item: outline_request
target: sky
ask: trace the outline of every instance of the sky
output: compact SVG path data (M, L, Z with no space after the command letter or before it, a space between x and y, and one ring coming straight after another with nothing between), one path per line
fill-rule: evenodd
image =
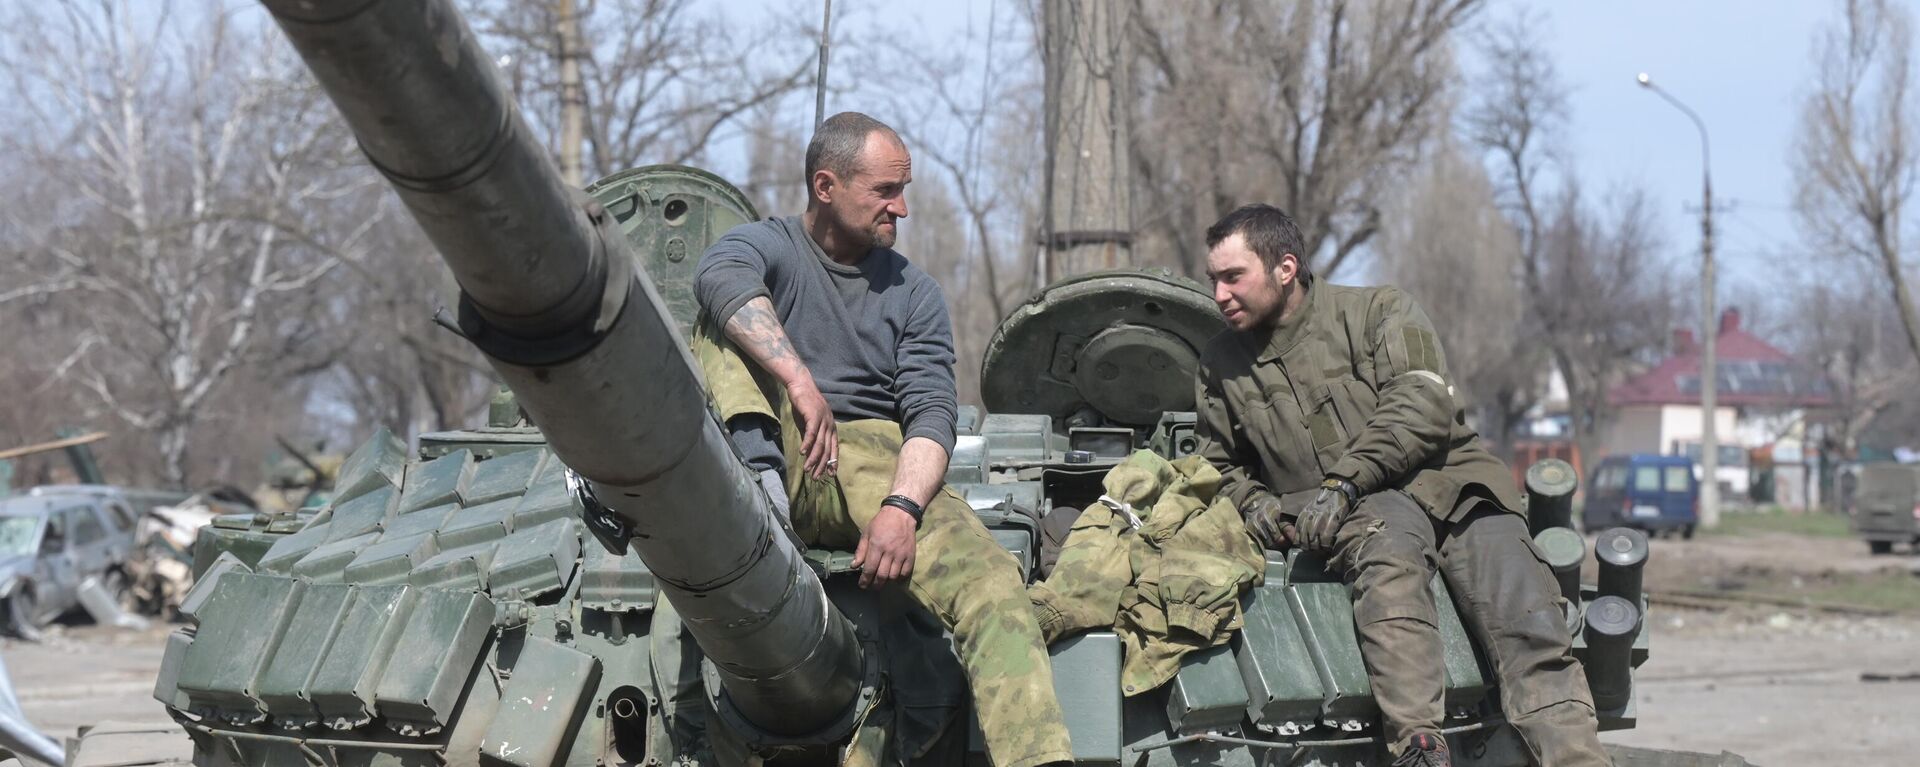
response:
M1701 162L1698 134L1684 115L1634 80L1643 71L1700 115L1711 139L1721 297L1764 295L1773 283L1764 255L1805 252L1790 206L1793 194L1789 159L1799 106L1809 86L1814 32L1838 16L1837 3L1820 0L1618 0L1596 1L1492 0L1475 23L1493 23L1522 12L1530 13L1568 88L1571 114L1563 138L1566 154L1588 191L1603 194L1632 186L1645 190L1659 218L1665 254L1690 275L1698 272ZM957 39L968 24L980 26L989 13L1021 13L1023 0L967 0L939 3L890 3L841 0L835 7L836 24L851 28L907 30L939 40L944 29ZM1469 50L1463 62L1463 83L1471 89L1476 64ZM846 76L845 62L837 62L830 80ZM782 5L806 5L806 0L788 0Z
M1778 274L1768 269L1766 256L1806 252L1790 207L1794 192L1790 156L1801 102L1811 86L1812 49L1815 32L1837 17L1837 4L1812 0L1741 2L1726 0L1569 2L1551 3L1502 0L1488 10L1499 16L1527 6L1541 13L1542 31L1571 92L1567 146L1582 178L1601 189L1629 183L1647 190L1660 217L1668 251L1697 270L1701 189L1699 134L1682 113L1634 81L1637 73L1648 72L1666 91L1699 113L1711 141L1717 255L1722 295L1764 291Z

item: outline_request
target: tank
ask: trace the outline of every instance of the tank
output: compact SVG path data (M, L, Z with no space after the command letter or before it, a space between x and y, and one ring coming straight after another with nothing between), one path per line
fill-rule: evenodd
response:
M482 427L423 436L414 451L383 430L345 459L323 508L222 518L195 548L199 581L181 609L187 623L170 636L154 695L191 738L194 765L660 765L689 757L714 763L953 765L986 763L950 635L905 600L858 589L850 552L797 548L724 440L683 342L693 314L689 280L699 252L728 228L758 215L733 186L700 170L659 165L615 174L581 192L567 189L521 121L490 62L448 0L263 0L462 285L458 330L484 353L513 394ZM1069 278L1031 298L1000 325L983 364L985 410L965 407L947 478L1032 580L1038 569L1041 521L1097 499L1102 474L1137 449L1177 458L1194 450L1191 382L1199 347L1222 327L1201 287L1162 271L1134 270ZM1310 556L1269 552L1265 583L1246 596L1246 627L1231 644L1190 655L1162 689L1122 695L1120 637L1103 630L1066 638L1049 649L1078 764L1385 764L1345 587ZM1502 721L1485 662L1436 579L1446 650L1450 734L1460 764L1525 765L1526 752ZM1583 615L1599 594L1573 579L1567 629L1611 695L1602 728L1633 726L1632 675L1647 653L1644 599L1609 594L1605 615ZM701 652L694 707L708 722L702 743L677 742L663 711L683 703L651 617L670 603Z

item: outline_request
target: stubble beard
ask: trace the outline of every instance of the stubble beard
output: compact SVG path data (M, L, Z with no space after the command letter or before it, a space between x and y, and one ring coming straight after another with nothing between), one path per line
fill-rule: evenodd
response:
M871 248L891 249L897 240L897 222L892 230L885 229L883 223L874 223L869 228L867 233Z

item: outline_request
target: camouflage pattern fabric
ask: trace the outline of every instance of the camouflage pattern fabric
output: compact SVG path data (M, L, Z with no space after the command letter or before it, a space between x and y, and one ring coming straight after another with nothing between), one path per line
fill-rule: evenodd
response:
M976 713L991 761L999 767L1026 767L1072 759L1070 743L1054 689L1050 661L1027 599L1017 561L990 536L963 497L944 486L928 505L916 537L915 565L904 587L914 602L938 618L952 634L969 682ZM902 440L900 425L885 420L857 420L837 424L838 466L834 475L818 479L790 469L787 479L795 531L808 545L853 550L890 491ZM715 409L724 417L746 413L775 416L782 425L782 441L789 467L798 467L801 438L781 388L744 358L730 342L702 321L690 345L704 372Z
M1125 653L1122 679L1123 693L1133 695L1160 687L1178 672L1181 658L1192 651L1224 644L1243 623L1240 596L1263 581L1264 558L1231 501L1217 493L1222 476L1199 455L1172 462L1144 449L1130 456L1103 479L1107 499L1086 509L1076 520L1051 575L1028 589L1033 609L1049 642L1080 631L1112 627L1122 638Z

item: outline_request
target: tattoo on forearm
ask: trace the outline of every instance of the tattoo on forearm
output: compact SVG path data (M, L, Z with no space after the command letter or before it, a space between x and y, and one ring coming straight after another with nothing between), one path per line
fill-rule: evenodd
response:
M778 319L773 313L770 303L763 298L756 298L737 310L726 324L726 335L744 349L764 367L772 372L801 362Z

